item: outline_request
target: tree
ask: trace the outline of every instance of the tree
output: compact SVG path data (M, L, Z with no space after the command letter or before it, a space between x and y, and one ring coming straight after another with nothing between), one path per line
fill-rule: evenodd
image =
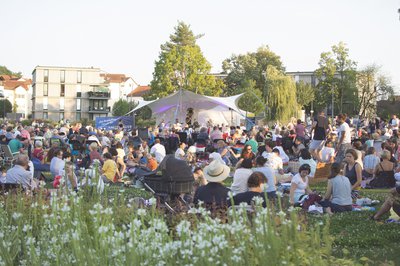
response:
M242 55L234 55L223 61L222 66L224 73L228 74L225 82L227 86L224 92L225 96L234 95L243 91L245 83L242 81L249 80L255 80L255 87L262 92L262 97L265 101L266 95L266 81L265 74L268 66L273 66L284 74L285 70L279 56L270 50L268 46L263 46L258 48L256 52L249 53Z
M223 71L228 75L225 81L226 87L223 95L227 96L233 95L244 92L246 93L242 98L240 107L248 111L252 110L263 111L266 105L268 109L268 118L274 120L286 120L297 113L296 94L296 87L294 81L289 77L285 75L285 69L278 55L271 51L268 46L261 46L256 52L252 52L242 55L234 55L223 61ZM255 95L259 97L257 102Z
M343 42L341 42L337 45L332 45L332 51L321 53L319 64L319 67L316 71L316 76L319 82L317 86L318 89L317 94L317 103L326 106L330 105L332 97L336 106L340 113L353 113L358 100L357 96L356 79L356 63L349 58L349 50Z
M261 99L262 99L262 93L259 89L255 89L255 81L251 80L245 80L242 85L243 87L243 91L241 91L245 94L240 98L238 104L239 108L249 112L251 112L257 115L259 113L266 110L265 109L264 104Z
M1 117L5 117L7 113L11 113L12 111L12 103L7 99L1 99L0 102L0 115Z
M394 94L394 90L389 77L381 74L379 66L372 64L357 72L357 80L359 103L358 108L360 116L372 116L376 113L377 101L378 100L386 99L392 97Z
M20 72L14 72L10 70L5 66L0 66L0 75L11 75L19 77L22 77L22 73Z
M298 104L300 108L304 108L304 107L309 105L315 98L315 89L309 84L302 81L296 83L296 99Z
M114 103L114 104L112 108L112 115L115 116L122 116L126 114L134 108L135 108L136 104L133 102L129 102L123 99L121 99Z
M204 95L218 96L222 90L223 82L210 75L211 65L204 57L200 48L195 42L203 35L194 35L189 25L180 21L175 28L175 32L170 36L170 40L161 46L161 51L158 59L155 63L155 68L153 74L153 79L151 82L151 93L148 98L160 98L168 95L180 89L180 88Z
M294 81L291 77L287 76L273 66L267 67L268 87L267 95L268 99L268 106L270 110L269 114L269 118L273 120L287 121L293 116L297 117L297 113L296 90L296 86Z

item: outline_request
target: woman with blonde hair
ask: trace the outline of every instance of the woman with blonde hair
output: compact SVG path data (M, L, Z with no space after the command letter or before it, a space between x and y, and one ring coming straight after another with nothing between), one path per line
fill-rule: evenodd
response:
M391 188L395 186L395 180L394 175L395 165L394 163L390 161L391 157L391 153L387 150L383 150L381 156L381 160L382 160L376 167L374 173L374 177L369 183L369 188Z

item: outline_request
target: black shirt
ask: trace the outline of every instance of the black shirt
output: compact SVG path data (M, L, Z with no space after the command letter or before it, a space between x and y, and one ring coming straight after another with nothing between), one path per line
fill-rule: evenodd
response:
M266 206L265 194L263 193L255 192L251 191L247 191L247 192L240 193L233 197L234 205L240 205L240 203L245 202L249 205L251 205L254 197L260 197L264 200L263 205L263 207L267 207Z
M197 205L200 200L206 204L211 204L215 202L218 205L222 205L227 204L228 196L229 189L221 184L222 183L211 182L207 184L207 185L199 187L196 191L193 199L193 203Z
M313 139L316 140L325 140L326 136L326 129L327 129L329 125L329 121L326 117L320 116L318 116L315 120L317 123L315 127L315 131Z

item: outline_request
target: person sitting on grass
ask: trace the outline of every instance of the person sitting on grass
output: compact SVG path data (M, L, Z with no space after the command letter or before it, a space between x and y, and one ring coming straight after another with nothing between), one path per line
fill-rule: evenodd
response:
M335 150L333 147L333 143L331 139L327 139L325 143L325 145L319 152L319 157L322 163L333 163L335 159Z
M31 174L29 170L29 158L28 156L24 154L19 154L21 155L18 155L14 162L14 167L11 168L7 171L4 184L5 183L12 184L21 184L24 189L34 190L32 189L36 188L36 186L35 182L33 182Z
M116 162L115 162L111 153L108 152L103 155L104 161L104 163L102 169L102 173L101 177L104 183L111 183L115 182L117 176L119 176L118 174L118 170Z
M320 203L326 213L331 214L338 212L352 211L352 202L351 191L352 187L348 178L340 174L342 168L340 163L333 163L331 166L331 173L328 179L328 184L326 192L324 198Z
M345 157L344 162L346 163L345 166L343 174L345 176L348 178L352 186L352 196L353 198L357 198L359 194L359 190L361 185L362 179L362 168L356 161L358 158L356 151L352 149L348 149L345 153Z
M263 192L266 192L269 199L277 198L276 197L276 178L274 172L270 167L266 166L267 159L261 156L258 156L256 160L256 166L258 166L252 170L255 172L259 172L263 173L266 178L267 182L264 186L264 188Z
M233 178L233 182L231 186L232 193L235 195L241 193L246 192L248 189L247 185L247 181L249 177L253 172L251 168L252 168L253 164L251 159L244 159L242 158L238 163L241 167L236 169Z
M399 217L400 215L400 186L397 187L392 189L391 188L390 192L389 196L388 196L383 204L376 214L371 217L374 220L380 220L381 217L387 213L393 208L393 210Z
M193 200L193 204L199 204L200 201L207 205L211 204L215 204L218 206L226 205L227 204L229 188L225 187L222 183L228 176L230 171L230 168L216 160L210 163L209 165L204 168L204 176L208 183L208 184L204 186L200 186L196 191Z
M291 181L290 196L290 204L293 205L299 202L301 196L306 194L310 194L312 192L309 188L309 175L311 171L311 167L307 164L302 164L299 169L299 173L294 176Z
M233 201L233 205L240 205L240 203L245 202L250 206L253 202L253 198L255 197L259 197L263 199L263 207L266 207L265 190L266 179L265 175L261 172L255 172L250 175L247 182L248 190L248 191L235 195L232 200ZM227 205L232 204L230 201Z
M379 164L380 163L380 159L377 155L376 157L376 152L374 147L369 147L367 150L366 156L364 158L363 163L364 167L363 172L363 177L368 178L372 178L376 168Z

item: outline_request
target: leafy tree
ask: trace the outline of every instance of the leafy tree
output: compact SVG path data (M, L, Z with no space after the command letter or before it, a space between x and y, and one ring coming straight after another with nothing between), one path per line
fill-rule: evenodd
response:
M242 81L249 80L255 80L255 88L259 89L262 93L262 97L265 101L266 95L266 78L265 74L268 66L273 66L284 74L285 70L279 56L270 50L268 46L259 47L256 52L249 53L242 55L234 55L223 61L222 66L224 73L228 74L225 82L227 86L224 92L224 95L234 95L243 91L245 83Z
M262 99L262 92L258 89L255 88L255 81L251 80L245 80L242 85L244 90L240 92L245 94L239 99L239 100L238 104L239 108L252 113L257 114L265 110L264 104L261 99Z
M20 72L14 72L10 70L5 66L0 66L0 75L13 75L18 77L22 77L22 73Z
M296 83L296 99L298 104L300 108L303 108L311 103L315 98L315 91L313 87L309 84L302 81Z
M196 44L196 40L203 36L201 35L195 35L187 24L180 22L175 28L175 32L170 36L170 40L161 46L161 51L158 59L155 63L155 68L153 74L153 79L151 83L151 95L147 98L160 98L169 95L180 88L204 95L218 96L222 92L223 82L210 75L211 66L202 53L200 47Z
M394 94L394 90L389 77L386 76L380 72L380 67L373 64L366 67L357 73L357 80L358 90L359 104L357 109L359 110L359 115L364 116L371 116L375 114L377 105L377 100L391 98Z
M319 63L319 67L316 71L316 76L319 81L317 87L319 91L317 93L317 102L322 105L322 104L329 105L332 96L339 112L342 113L353 113L358 100L357 96L356 79L356 63L349 58L349 50L343 42L332 46L332 51L328 52L322 52Z
M224 73L228 74L225 81L226 85L224 95L229 96L244 92L246 93L239 103L241 108L249 111L251 110L262 111L265 104L268 109L268 118L274 120L286 120L297 113L296 94L296 87L294 81L289 77L284 74L285 69L278 55L271 51L268 46L262 46L257 51L241 55L234 55L223 62L223 69ZM258 97L258 101L254 101Z
M273 66L267 68L268 85L267 98L268 96L269 118L273 120L287 121L293 116L297 116L296 88L294 80L290 77L284 74Z
M0 117L5 117L7 113L11 113L12 111L12 103L7 99L1 99L0 102Z
M124 115L134 108L137 105L133 102L129 102L123 99L121 99L114 103L114 104L112 108L112 115L115 116L122 116Z

